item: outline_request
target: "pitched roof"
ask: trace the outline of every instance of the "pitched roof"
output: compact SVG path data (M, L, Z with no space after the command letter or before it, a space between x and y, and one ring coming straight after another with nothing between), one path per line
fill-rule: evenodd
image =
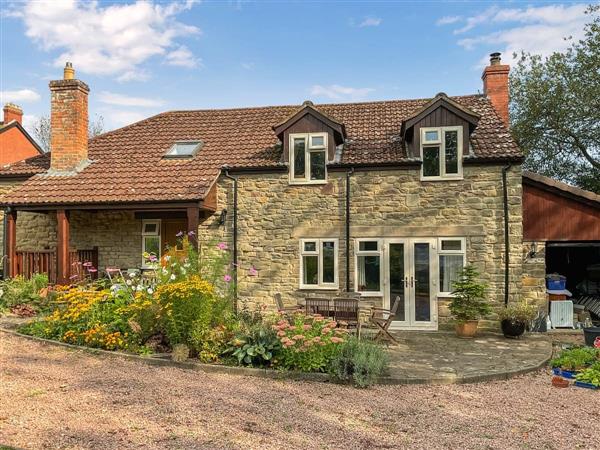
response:
M282 166L281 159L282 148L272 128L297 112L299 105L234 109L179 111L165 112L117 130L100 135L89 141L89 157L93 162L76 175L64 176L36 175L2 199L4 204L68 204L91 203L189 201L201 200L215 180L223 166L251 168L262 168ZM408 159L400 138L401 126L404 120L425 106L431 99L408 100L316 105L319 111L345 126L347 134L341 164L382 164L401 163ZM469 159L476 160L521 158L522 154L487 98L481 95L452 97L457 103L480 116L479 124L471 136L473 155ZM175 141L182 140L202 140L204 145L197 155L189 159L166 159L162 157Z
M0 179L7 177L34 176L32 175L44 173L50 168L50 153L43 153L26 159L2 166L0 166Z
M17 128L29 141L32 145L41 155L45 152L18 121L13 120L6 123L0 121L0 134L1 134L13 128Z
M600 208L600 195L593 192L578 188L557 180L529 171L523 171L523 183L530 185L570 198L574 199L587 204Z

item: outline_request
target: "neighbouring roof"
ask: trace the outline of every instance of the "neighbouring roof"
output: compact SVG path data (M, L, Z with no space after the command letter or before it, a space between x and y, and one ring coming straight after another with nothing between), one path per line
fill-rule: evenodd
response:
M528 171L523 171L523 181L527 186L527 184L577 200L581 201L587 204L592 204L600 209L600 195L594 193L580 188L575 187L560 181Z
M301 105L235 109L179 111L165 112L117 130L103 134L89 141L89 159L93 162L76 175L64 176L41 174L35 175L5 197L2 203L17 205L71 204L90 203L192 201L203 199L224 165L234 168L271 168L281 166L281 147L273 128L295 114ZM347 136L340 164L372 165L400 163L408 159L400 138L402 123L429 103L431 99L314 105L318 111L344 126ZM478 125L471 137L472 154L466 158L475 161L520 159L522 154L488 99L482 95L450 97L456 103L480 116ZM200 140L204 143L201 149L192 159L168 159L163 156L175 141Z
M1 166L0 167L0 179L7 177L18 177L31 176L44 173L50 168L50 153L44 153L23 160Z

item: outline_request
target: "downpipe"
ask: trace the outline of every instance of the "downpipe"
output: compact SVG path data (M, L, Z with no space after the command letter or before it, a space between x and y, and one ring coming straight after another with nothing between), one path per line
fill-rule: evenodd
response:
M354 168L352 166L346 173L346 205L345 218L345 233L346 267L346 291L347 293L351 292L350 287L350 213L351 191L350 181L351 177L354 172Z
M238 307L238 219L238 178L230 175L228 166L224 166L222 169L224 177L233 181L233 261L234 283L234 309L237 313Z
M509 230L509 218L508 195L507 176L507 172L511 169L511 165L508 165L502 168L503 199L504 219L504 243L505 247L504 270L504 301L505 307L508 306L509 298L509 259L510 255Z

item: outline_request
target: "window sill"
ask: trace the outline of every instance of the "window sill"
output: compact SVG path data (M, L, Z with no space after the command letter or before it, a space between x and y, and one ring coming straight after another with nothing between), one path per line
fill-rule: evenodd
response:
M456 177L426 177L420 176L420 181L428 182L429 181L435 182L444 181L459 181L464 180L464 176Z
M455 298L453 297L455 296L450 293L446 293L441 292L437 293L437 298L450 298L448 299Z
M383 292L356 292L362 297L383 297Z
M299 186L304 185L324 185L328 183L328 181L326 180L319 180L317 181L289 181L289 185Z
M318 290L323 291L321 290L335 291L339 290L339 286L301 286L300 285L299 290L306 291Z

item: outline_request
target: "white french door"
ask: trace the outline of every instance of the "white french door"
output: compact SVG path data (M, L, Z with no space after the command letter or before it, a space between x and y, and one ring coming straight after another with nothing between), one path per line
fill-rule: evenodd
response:
M395 301L400 301L392 327L393 329L437 330L437 290L436 283L437 275L436 252L436 239L415 238L413 239L387 239L383 240L384 250L384 306L390 309Z

